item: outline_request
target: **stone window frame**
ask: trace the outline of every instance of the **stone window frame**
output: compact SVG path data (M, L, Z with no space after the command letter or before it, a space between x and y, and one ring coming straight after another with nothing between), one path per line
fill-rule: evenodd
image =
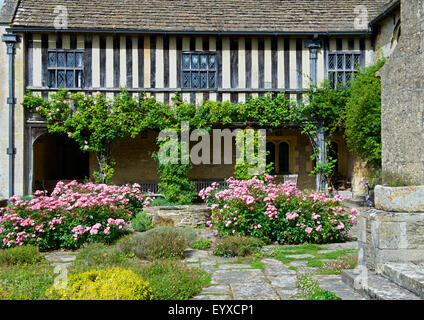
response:
M82 89L84 80L84 50L80 49L48 49L47 76L48 74L48 87L55 89L59 88L72 89ZM64 59L64 64L59 64L59 56L63 55ZM63 85L59 84L59 76L63 74Z
M327 51L326 62L328 68L327 75L330 84L333 88L337 88L339 84L348 85L351 80L355 78L356 74L358 73L363 61L364 57L362 52L357 50L337 50L333 51Z
M201 91L205 91L214 90L218 89L218 56L216 51L183 51L181 55L181 83L182 89L187 89ZM207 56L207 64L206 68L202 68L201 61L201 56ZM207 84L206 87L201 85L202 79L201 74L206 74L206 80ZM193 67L193 56L198 56L198 65ZM193 75L197 75L198 86L193 86ZM185 65L185 56L189 56L190 62L190 66ZM214 63L213 67L210 67L210 57L214 57ZM213 85L210 84L211 80L210 75L213 75L214 79ZM189 85L187 83L185 75L189 75Z

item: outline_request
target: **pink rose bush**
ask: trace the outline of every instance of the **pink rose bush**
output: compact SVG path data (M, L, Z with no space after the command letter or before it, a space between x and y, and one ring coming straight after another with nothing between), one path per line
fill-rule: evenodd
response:
M290 182L275 184L274 177L267 175L263 181L255 177L249 180L238 180L231 178L227 180L228 186L220 189L215 183L202 190L199 195L212 209L211 220L207 222L208 227L212 229L214 234L227 235L233 234L263 238L282 243L297 244L306 242L315 243L322 243L343 241L347 232L354 223L357 215L356 209L346 209L342 203L343 199L339 196L331 197L322 192L308 194L304 194Z
M38 246L44 250L49 250L61 248L74 249L87 242L104 242L109 243L115 240L127 232L126 225L137 210L141 210L149 205L153 198L142 194L139 185L113 186L92 183L80 184L76 180L66 184L59 182L50 196L45 196L43 192L37 191L33 200L21 200L18 196L11 197L9 207L0 209L0 248L8 248L30 244Z

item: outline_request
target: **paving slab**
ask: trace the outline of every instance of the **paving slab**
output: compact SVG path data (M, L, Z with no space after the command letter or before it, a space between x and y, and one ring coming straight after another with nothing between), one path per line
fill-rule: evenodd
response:
M230 284L243 282L252 283L257 283L264 282L265 278L264 274L261 270L255 269L241 269L237 270L218 270L214 272L211 278L211 284Z
M190 299L191 300L225 300L231 300L231 297L228 295L199 295L201 296L196 296Z
M266 265L264 271L267 276L271 276L290 275L296 275L296 271L292 270L289 269L289 266L285 265Z
M297 254L293 255L286 255L287 258L301 259L310 258L315 258L315 256L311 254Z
M229 285L214 285L216 286L211 286L203 289L201 293L201 295L206 294L217 294L226 295L229 293L230 289Z
M278 288L295 288L296 286L296 277L293 275L282 275L277 277L269 276L268 278L270 281L272 286Z
M220 264L218 268L219 269L252 269L252 267L250 265L246 264L234 264L228 263L230 264Z
M328 291L330 291L337 295L337 296L343 300L365 300L361 295L357 293L349 286L343 282L341 276L337 275L314 275L313 278L318 281L320 287Z
M231 284L231 289L235 300L279 300L279 297L274 289L270 285L265 282L261 282L257 283L235 283Z

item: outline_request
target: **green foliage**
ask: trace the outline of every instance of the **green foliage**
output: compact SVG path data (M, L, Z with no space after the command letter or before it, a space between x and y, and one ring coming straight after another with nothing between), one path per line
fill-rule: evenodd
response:
M0 298L14 300L39 300L44 299L44 293L54 282L55 277L58 275L54 273L54 268L46 263L37 263L39 264L19 265L6 265L0 264L0 285L1 291L5 290L4 296Z
M0 249L0 264L7 265L14 265L35 264L41 262L44 258L42 254L39 252L38 247L30 245L25 245L27 246L23 246L7 249Z
M376 64L361 70L352 82L349 92L350 94L346 102L345 115L345 134L348 147L362 158L367 161L367 166L375 170L381 168L381 150L382 146L381 141L381 80L376 74L384 64L386 60L379 60Z
M206 101L201 105L196 107L192 104L183 102L177 93L170 104L163 104L145 96L133 97L124 89L112 99L107 99L104 94L85 95L81 93L70 93L65 89L51 95L50 99L46 100L28 91L24 99L24 106L37 112L47 120L49 132L65 134L77 142L83 151L97 152L99 169L94 175L96 181L104 183L110 182L114 173L114 161L110 154L110 144L118 138L135 137L141 132L148 129L159 131L165 129L173 129L180 133L180 125L182 121L188 121L190 128L210 130L214 127L237 123L252 127L275 128L287 123L297 124L303 133L309 136L316 157L319 151L314 138L319 123L323 123L328 140L335 132L343 130L346 122L346 134L350 147L363 157L368 159L370 166L378 165L381 148L379 135L380 103L380 84L374 73L383 65L379 63L360 72L348 90L333 89L327 81L319 86L314 86L308 91L306 102L298 107L297 101L289 100L283 91L274 96L270 94L260 97L248 99L245 103L218 102ZM158 172L161 178L160 189L165 195L167 201L180 204L190 204L195 196L194 185L187 179L193 165L179 162L170 164L159 163ZM330 159L326 164L318 164L312 174L319 173L329 177L335 165ZM249 178L247 171L249 167L246 163L239 163L236 169L237 176L244 179ZM178 141L178 156L181 156L182 142ZM166 141L158 141L158 145L162 146ZM157 154L153 154L154 159L158 159Z
M193 249L202 250L207 250L211 247L212 241L210 240L201 240L203 239L195 241L191 244L191 246Z
M256 250L264 246L265 244L263 240L256 238L240 236L226 236L217 242L213 251L213 254L218 256L227 257L245 256L250 255Z
M228 179L228 186L219 188L210 187L201 191L201 195L212 209L211 220L206 223L217 235L240 235L261 238L288 244L315 243L324 243L344 241L346 233L352 226L356 218L357 210L344 207L339 196L330 197L324 193L303 193L291 184L274 183L269 177L264 181L255 178L248 180L242 180Z
M161 206L175 206L179 204L171 202L170 202L164 198L160 197L158 197L150 203L150 207Z
M102 267L107 266L113 266L118 265L125 262L126 258L125 254L115 246L110 246L100 243L92 243L85 245L77 255L76 257L77 261L89 266L96 266L101 265ZM124 238L120 240L124 242Z
M131 221L131 225L134 230L140 232L146 231L151 229L155 226L154 225L152 221L152 218L146 214L143 210L139 210Z
M139 258L151 260L156 259L183 258L184 254L184 250L188 247L188 240L178 228L162 226L164 227L157 227L148 231L139 234L135 234L129 242L124 245L120 243L120 248L127 254L132 253Z
M56 288L53 286L46 291L46 296L48 299L61 300L149 300L153 299L152 290L147 282L141 277L136 274L132 271L119 268L111 268L106 270L94 270L70 276L67 282L67 288Z
M203 270L196 268L191 268L182 262L175 260L157 260L141 268L140 273L144 279L148 280L153 292L155 300L186 300L200 293L203 287L210 283L210 276Z

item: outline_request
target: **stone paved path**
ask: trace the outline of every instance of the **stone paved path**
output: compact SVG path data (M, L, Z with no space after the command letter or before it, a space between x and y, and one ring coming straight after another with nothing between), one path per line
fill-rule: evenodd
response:
M262 267L253 267L248 264L240 264L236 258L225 258L213 256L210 252L190 249L186 251L186 259L184 260L190 267L197 268L201 268L211 274L211 286L204 288L200 295L192 298L194 300L297 300L298 290L296 287L296 271L290 270L289 266L295 266L299 268L300 272L315 272L319 268L309 268L305 266L308 261L304 260L298 260L290 262L290 264L284 264L280 261L272 258L264 258L260 260ZM337 275L335 276L314 276L322 288L333 292L343 300L357 300L362 299L360 295L354 293L352 289L341 281L341 277ZM325 252L330 252L342 249L356 248L357 246L355 242L339 244L332 244L323 246ZM293 257L297 259L303 259L311 256L306 254ZM264 247L264 251L271 250L274 246ZM288 245L286 249L290 249Z

